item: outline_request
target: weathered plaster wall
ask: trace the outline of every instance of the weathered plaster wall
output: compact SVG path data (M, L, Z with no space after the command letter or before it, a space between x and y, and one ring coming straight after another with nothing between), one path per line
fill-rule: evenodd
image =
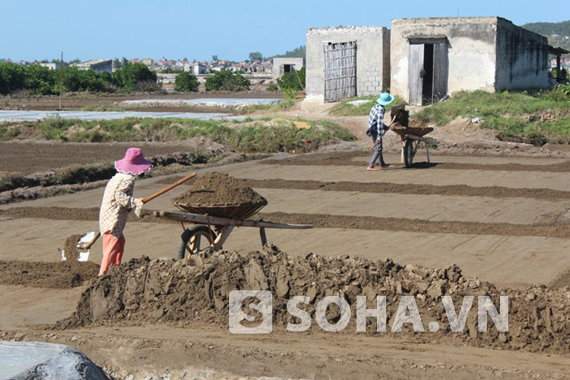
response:
M284 65L293 65L295 70L298 71L302 69L304 62L304 58L274 58L272 68L272 78L275 80L283 76L284 72Z
M548 43L547 38L514 25L506 19L498 18L497 43L497 70L496 89L500 91L506 90L536 88L548 88Z
M487 17L485 18L435 18L401 19L393 20L391 28L391 93L409 102L409 40L416 38L446 38L449 42L449 69L448 90L449 94L463 90L483 90L494 91L495 85L495 69L496 55L495 40L497 25L497 17Z
M357 96L377 95L385 88L389 87L390 37L390 32L387 28L366 26L362 27L354 26L352 27L340 27L312 28L307 30L306 53L306 85L307 99L324 102L324 44L329 42L338 43L353 41L357 41L357 55L356 59L357 73Z

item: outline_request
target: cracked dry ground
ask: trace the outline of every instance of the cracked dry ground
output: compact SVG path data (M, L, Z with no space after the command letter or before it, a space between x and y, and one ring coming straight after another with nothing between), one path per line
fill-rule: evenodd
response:
M369 155L334 153L322 156L234 164L207 170L225 171L249 185L270 202L259 215L265 220L315 224L314 230L268 230L269 240L291 256L305 256L310 252L320 256L354 255L375 261L390 258L397 264L444 268L457 264L466 276L524 292L527 287L542 285L558 288L568 285L570 229L566 223L570 191L570 171L564 158L435 156L431 160L438 165L422 165L409 171L396 164L389 170L373 173L364 170ZM215 378L257 377L266 376L293 378L474 378L564 378L570 365L567 355L466 344L462 339L439 341L427 334L419 341L408 336L357 334L352 330L336 335L313 329L304 333L290 333L278 326L271 335L230 335L226 323L189 320L182 326L169 323L131 320L117 323L60 330L50 326L73 313L86 286L49 287L50 280L26 282L19 278L0 284L0 335L3 339L36 340L73 344L116 377L143 378L150 374L170 373L173 378L203 373ZM68 195L0 206L0 261L18 261L16 268L24 268L22 262L55 262L67 235L97 229L97 211L103 188ZM154 259L173 256L182 230L179 224L166 223L147 215L140 220L131 219L126 228L127 245L124 262L144 255ZM232 233L224 248L245 254L261 248L257 230L241 227ZM175 178L157 177L138 181L135 192L142 196L155 192ZM147 210L175 210L169 200L185 191L183 186L147 204ZM34 276L46 277L46 267L30 263ZM94 246L90 260L100 262L101 242ZM388 155L388 162L398 162L398 156ZM58 283L74 283L57 279Z

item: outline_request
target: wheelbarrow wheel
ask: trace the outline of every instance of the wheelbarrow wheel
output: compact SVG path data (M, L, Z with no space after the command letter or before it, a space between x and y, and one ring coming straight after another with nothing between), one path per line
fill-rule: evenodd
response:
M408 168L412 167L413 162L414 152L413 140L409 139L407 139L404 146L404 161L406 168Z
M181 236L181 242L176 252L175 258L180 259L184 259L188 255L192 256L202 254L209 251L211 246L216 238L216 232L205 226L194 226L196 227L189 228L184 231Z

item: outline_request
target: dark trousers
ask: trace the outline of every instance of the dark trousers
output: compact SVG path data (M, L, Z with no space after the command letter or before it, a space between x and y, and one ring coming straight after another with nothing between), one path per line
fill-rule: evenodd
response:
M378 140L378 142L375 141L377 141L375 137L373 135L373 141L375 142L374 151L370 162L369 165L371 168L375 166L377 160L379 159L379 162L381 166L385 166L386 165L383 159L382 148L382 139Z

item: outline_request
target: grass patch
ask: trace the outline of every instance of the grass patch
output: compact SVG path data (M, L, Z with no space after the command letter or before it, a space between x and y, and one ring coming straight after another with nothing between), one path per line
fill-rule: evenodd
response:
M113 105L89 105L91 106L87 106L82 109L83 111L108 112L120 112L125 111L125 108L121 106Z
M352 141L357 138L346 129L330 121L310 121L299 119L274 119L267 117L256 119L249 117L242 120L212 120L129 118L114 120L91 121L63 119L59 117L52 117L33 123L22 123L19 128L24 128L28 137L34 137L38 139L75 142L130 142L134 141L157 142L177 141L198 137L206 137L214 141L225 145L241 153L304 152L314 150L320 146L340 141ZM7 140L13 138L14 134L13 128L19 127L2 124L0 128L0 140ZM300 129L299 124L305 127Z
M365 97L360 97L345 99L338 104L333 107L329 110L329 115L338 116L365 116L369 115L371 108L378 103L375 103L379 96L363 96ZM397 96L394 101L385 108L388 110L395 106L400 105L405 103L401 100ZM350 104L354 102L357 102L357 104Z
M499 138L503 140L530 143L536 145L542 145L548 142L555 143L570 143L570 97L565 94L561 87L550 91L539 91L534 93L518 92L489 93L482 91L456 93L446 102L438 103L426 108L414 115L414 119L423 124L435 124L439 126L444 126L459 116L469 119L480 118L481 126L496 131Z

